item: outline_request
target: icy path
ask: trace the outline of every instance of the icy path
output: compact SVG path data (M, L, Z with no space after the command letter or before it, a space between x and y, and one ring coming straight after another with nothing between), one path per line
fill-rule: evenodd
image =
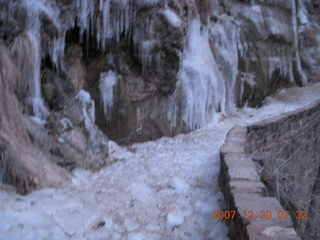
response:
M44 189L34 192L27 196L21 196L0 190L0 240L77 239L109 240L116 239L141 240L146 239L150 240L201 239L227 239L227 228L223 222L211 220L211 211L221 209L223 198L218 186L217 177L219 169L219 149L224 140L227 131L236 124L244 124L256 121L304 106L320 98L320 84L309 87L289 89L281 92L274 98L270 98L264 106L257 110L250 109L240 110L234 115L224 119L219 115L217 120L205 128L186 135L179 135L173 138L164 137L156 141L133 145L126 148L118 146L114 143L110 143L110 154L117 162L95 174L81 170L75 171L72 180L59 189Z

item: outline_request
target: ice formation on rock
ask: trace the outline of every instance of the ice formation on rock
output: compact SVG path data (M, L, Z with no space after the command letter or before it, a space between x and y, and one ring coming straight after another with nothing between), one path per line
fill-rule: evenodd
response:
M114 100L114 89L117 84L118 80L118 77L115 72L114 72L110 70L108 72L104 72L100 74L99 87L101 97L101 101L103 106L105 116L105 120L108 121L110 120L112 111L113 110Z
M80 27L80 39L82 39L85 33L87 38L91 35L95 35L98 45L104 50L107 44L112 38L118 40L119 42L121 33L128 34L130 27L132 23L132 12L130 7L131 5L128 0L121 0L113 1L115 10L115 16L111 17L110 0L99 0L99 4L95 4L95 0L77 0L76 5L77 9L80 9L77 14L77 20L76 24ZM99 16L97 17L97 13Z
M46 5L46 3L42 1L25 1L24 3L27 10L27 24L26 28L28 40L30 42L32 54L29 60L31 63L32 68L31 73L28 77L29 77L29 83L30 93L29 100L31 105L33 109L33 113L36 117L40 119L44 119L47 117L48 113L42 98L41 93L41 86L40 71L42 54L41 49L41 29L40 14L44 14L51 19L53 19L53 13L50 7Z
M161 12L171 24L172 25L177 28L181 26L182 23L181 20L177 15L171 8L167 7L166 9Z
M244 48L241 42L239 29L231 23L227 21L213 25L211 28L202 26L199 18L195 18L189 21L189 29L187 34L185 47L180 70L175 102L181 105L182 115L182 119L189 129L196 129L202 127L207 122L213 119L215 112L229 113L233 112L235 108L234 101L234 89L237 78L238 70L238 54L243 54ZM177 108L171 100L169 104L170 113L168 114L169 122L175 121L175 112ZM214 54L210 44L213 37L214 43L219 48L219 52ZM170 129L174 128L174 122Z
M96 145L97 133L95 123L95 103L91 98L90 94L84 90L80 90L76 97L81 103L82 105L82 112L84 119L84 123L88 136L89 144L94 147Z
M160 47L160 43L159 40L154 39L152 40L146 40L141 43L141 45L139 53L139 58L141 59L142 75L146 76L148 75L149 65L150 67L153 63L159 66L160 62L160 58L161 52L157 52L156 50Z
M189 20L188 29L185 39L185 46L180 61L180 69L175 93L167 99L168 110L167 117L169 127L173 133L177 125L182 124L175 122L182 120L184 125L190 130L198 128L213 118L216 111L228 114L234 112L236 99L235 93L237 81L239 86L239 100L245 88L245 83L253 88L256 76L252 73L238 73L239 59L243 57L248 48L242 40L242 34L240 26L232 17L225 15L219 16L219 20L204 26L199 15L194 16L189 12ZM60 25L60 31L53 41L51 49L51 61L57 69L64 54L66 32L70 27L79 26L80 42L88 44L88 38L95 39L98 47L105 52L112 42L120 43L120 36L128 37L131 46L139 60L141 65L142 76L147 78L151 66L162 66L163 56L161 39L150 38L150 30L154 31L150 25L152 16L146 17L143 22L138 22L137 9L143 6L150 7L159 4L158 14L162 15L169 27L180 29L183 22L174 9L170 8L167 2L155 1L141 1L133 2L129 0L100 0L97 3L93 0L76 0L75 5L75 15L71 21L60 24L58 19L59 11L44 1L36 8L34 15L34 23L31 29L34 33L33 41L37 55L41 54L39 24L39 11L45 12L55 25ZM278 73L282 76L288 76L291 82L295 82L295 78L299 77L302 84L306 84L306 78L302 70L299 53L297 18L305 24L308 20L301 6L297 9L296 3L292 0L292 9L293 13L292 20L294 36L294 62L287 62L288 55L269 56L269 78L272 79L274 72ZM292 34L284 21L279 18L272 18L273 14L270 9L266 9L268 16L264 17L260 5L253 4L246 13L246 17L252 21L257 20L257 29L264 35L262 28L266 30L269 35L284 39L289 42ZM114 96L113 89L117 82L116 72L109 71L100 75L100 81L99 90L106 120L110 122ZM34 91L33 106L37 116L45 109L41 96L39 76L39 63L35 62ZM31 1L27 8L31 8L35 1ZM259 22L265 22L264 26L259 26ZM138 110L143 112L142 108L135 108ZM295 75L293 69L298 69Z
M41 94L40 70L40 63L41 59L40 56L41 52L40 41L40 37L37 37L37 36L39 32L33 31L27 33L34 52L34 58L32 59L34 68L32 70L32 74L30 77L30 86L32 90L30 97L30 100L33 108L33 112L35 116L41 119L45 119L46 118L48 113L44 104Z
M223 83L223 77L219 70L216 62L210 50L209 41L209 29L206 28L201 30L200 18L191 20L188 31L186 45L180 73L180 84L179 88L182 92L184 101L183 102L182 117L186 124L192 129L198 128L204 125L206 121L213 113L219 109L225 112L225 87Z

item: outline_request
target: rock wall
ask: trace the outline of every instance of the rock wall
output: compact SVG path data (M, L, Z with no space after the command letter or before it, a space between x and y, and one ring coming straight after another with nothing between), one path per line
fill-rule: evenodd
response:
M272 118L247 127L240 127L229 132L225 144L221 149L221 162L220 183L227 200L227 209L237 210L241 212L252 210L256 212L269 210L273 212L273 218L257 225L260 219L246 222L246 218L230 222L232 236L241 235L245 240L247 236L258 236L262 234L263 238L256 239L279 239L277 238L267 238L266 233L274 234L279 230L278 234L283 234L288 231L281 231L277 227L290 227L291 223L278 219L277 211L283 211L276 198L280 201L283 208L291 212L294 225L299 235L304 239L319 239L319 231L320 208L318 203L320 199L319 182L320 159L319 154L320 145L319 141L320 127L320 101L277 118ZM289 235L284 235L280 239L296 239L290 237L291 231ZM267 231L264 226L274 226L273 230Z

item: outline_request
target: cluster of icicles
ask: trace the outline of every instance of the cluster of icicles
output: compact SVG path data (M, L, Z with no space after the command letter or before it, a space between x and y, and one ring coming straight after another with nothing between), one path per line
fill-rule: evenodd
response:
M246 45L241 39L241 31L237 25L233 23L227 18L213 25L202 26L199 16L189 18L189 27L186 36L184 51L181 55L180 68L176 90L167 100L168 107L167 116L169 127L174 133L177 123L177 116L180 115L182 120L190 130L201 127L213 118L216 112L220 111L227 114L235 109L235 100L234 91L238 74L238 60L246 50ZM28 79L33 90L30 97L36 117L43 119L48 115L41 96L40 74L41 52L41 27L40 14L45 14L59 30L59 34L55 38L52 43L50 55L53 65L58 69L65 50L65 39L67 30L77 26L80 30L80 41L87 42L84 38L90 37L95 39L101 51L106 52L108 44L112 41L120 42L120 36L129 36L133 48L136 52L140 59L143 74L147 73L149 64L159 63L160 52L150 55L148 49L153 40L148 40L148 31L149 23L148 18L141 22L135 10L139 4L150 5L160 4L162 0L113 0L111 5L109 0L75 0L73 17L65 22L61 22L59 8L54 1L44 0L29 0L22 3L27 7L28 18L27 35L34 51L31 61L34 68ZM106 120L110 120L113 106L114 96L113 90L117 84L118 78L117 73L110 71L100 74L100 89L102 104L105 112ZM162 4L162 11L172 25L179 27L181 20L172 9L168 8L167 4ZM270 59L270 66L274 68L275 62L278 69L282 59ZM214 42L215 53L211 51L210 40L214 36L218 41ZM281 66L284 72L288 72L286 68ZM239 88L243 90L243 80ZM134 26L138 20L139 27ZM249 77L245 80L250 84ZM275 70L271 69L270 74Z
M61 60L63 59L66 45L65 41L67 30L71 29L77 26L80 31L80 41L81 45L85 40L94 37L101 51L105 51L107 46L110 41L120 42L120 35L128 36L130 34L134 44L133 48L138 51L141 61L145 65L150 64L150 60L155 57L145 56L143 51L139 51L142 47L146 32L148 20L142 28L133 28L132 25L136 17L132 7L133 2L128 0L116 0L112 10L113 15L111 17L111 7L110 0L76 0L73 7L75 11L72 18L65 22L61 22L59 6L54 1L42 0L30 0L22 2L27 11L27 19L26 34L33 53L29 56L32 67L31 73L28 77L28 84L32 90L29 94L30 103L32 106L35 117L44 120L48 114L41 95L41 88L40 73L42 52L41 45L41 15L45 15L59 32L57 36L53 39L50 51L51 62L56 69L59 69ZM106 86L113 87L116 82L112 83L102 82L108 80L107 73L101 73L101 85L100 90L103 96L102 100L110 101L103 104L106 111L106 116L109 116L110 109L112 106L113 99L111 91L111 96L106 96L110 91L109 89L104 90ZM16 3L12 3L9 9L14 10ZM157 4L159 1L152 0L148 4Z
M151 44L148 38L148 20L138 28L132 27L137 18L133 4L139 4L128 0L115 0L115 4L110 5L110 0L77 0L74 4L75 13L71 21L61 23L59 8L54 1L40 0L30 0L24 2L28 15L28 20L27 32L34 51L32 58L34 69L29 77L29 81L34 90L30 95L35 116L43 120L48 115L41 96L40 72L41 52L41 27L40 14L45 14L60 33L53 40L50 54L51 60L54 66L59 70L60 62L64 56L66 31L77 26L80 31L80 42L84 42L85 38L94 37L100 49L105 52L109 41L120 41L120 35L130 36L141 62L143 73L148 72L148 67L153 61L158 62L160 53L151 56L147 48ZM176 125L178 112L180 108L183 120L191 130L203 126L212 116L217 111L227 112L233 110L233 90L236 78L236 69L232 69L232 81L226 82L223 75L219 69L218 64L211 52L209 44L209 26L202 30L199 18L189 20L189 31L186 37L186 46L181 61L181 69L178 75L177 91L168 99L168 122L173 132ZM105 112L106 120L110 120L110 115L113 105L113 90L117 82L117 74L111 71L100 74L100 91ZM237 66L237 57L229 57L237 55L237 48L239 44L239 34L235 31L236 35L226 36L225 26L220 26L225 42L222 47L227 54L223 57L225 61L230 62L230 66ZM181 21L174 12L165 5L163 12L170 22L177 27ZM158 0L147 1L143 0L140 4L159 4Z

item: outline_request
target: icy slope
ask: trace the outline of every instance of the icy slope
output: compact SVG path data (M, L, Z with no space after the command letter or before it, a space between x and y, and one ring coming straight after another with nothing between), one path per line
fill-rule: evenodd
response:
M177 136L173 138L164 137L156 141L137 144L126 147L121 147L110 141L110 154L114 160L113 164L94 174L88 171L80 170L75 171L72 180L60 189L45 189L34 192L27 196L21 196L3 191L0 192L0 239L30 239L34 240L39 239L128 239L132 240L145 239L227 239L227 228L223 222L211 219L211 212L222 208L223 198L218 186L217 177L219 169L219 149L224 140L227 131L236 124L245 124L296 109L314 101L320 99L320 84L302 88L294 88L281 91L276 97L268 99L262 108L256 110L248 109L239 110L235 115L224 119L220 115L211 125L189 134Z

